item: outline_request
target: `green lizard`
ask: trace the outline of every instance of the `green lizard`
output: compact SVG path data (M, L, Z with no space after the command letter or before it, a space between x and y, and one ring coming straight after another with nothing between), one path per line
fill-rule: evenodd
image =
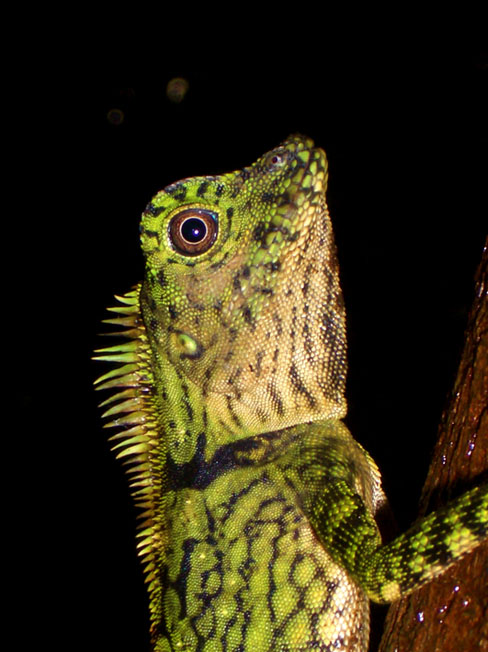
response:
M324 152L303 136L293 136L247 168L230 174L187 179L164 188L148 205L142 217L141 237L146 266L143 283L122 297L110 323L119 326L129 342L99 350L98 359L119 364L98 380L98 388L115 390L105 414L118 430L113 438L118 456L128 461L133 493L144 514L139 545L149 590L153 650L245 651L260 650L367 650L369 628L368 601L388 602L406 594L438 575L488 536L488 487L471 490L445 508L421 520L390 543L382 546L374 516L385 504L378 467L340 421L345 415L346 342L344 309L330 219L326 204L327 162Z

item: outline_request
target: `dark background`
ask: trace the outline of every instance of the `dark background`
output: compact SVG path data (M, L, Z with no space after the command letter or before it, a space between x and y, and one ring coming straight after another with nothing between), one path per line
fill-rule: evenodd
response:
M55 95L42 94L47 121L40 125L39 165L30 171L44 176L42 199L34 203L27 275L33 296L18 332L32 381L14 383L25 429L48 458L49 470L30 498L34 536L59 560L45 569L58 587L52 617L61 619L86 650L147 650L148 611L143 577L135 551L135 518L123 470L110 451L91 382L106 368L89 360L93 349L102 344L96 334L114 293L123 293L143 276L143 264L138 237L139 216L152 195L172 181L188 176L221 173L246 166L294 131L307 134L326 150L329 161L328 201L335 230L348 317L349 367L347 425L378 463L400 528L413 520L441 412L454 379L474 287L473 280L487 232L487 57L475 47L429 53L340 51L321 68L265 72L259 68L221 73L182 68L160 69L148 83L117 84L59 83ZM167 84L179 76L188 82L188 92L179 104L168 97Z

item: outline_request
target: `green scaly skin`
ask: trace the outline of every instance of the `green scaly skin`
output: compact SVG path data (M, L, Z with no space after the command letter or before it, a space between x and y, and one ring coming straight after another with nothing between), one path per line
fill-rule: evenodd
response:
M345 316L331 225L326 204L327 161L324 152L305 137L294 136L244 170L220 176L192 178L175 183L156 195L142 216L141 236L146 265L143 283L121 298L111 323L122 326L127 343L101 350L98 358L120 364L98 380L98 387L116 390L105 416L113 417L117 455L129 461L133 493L144 514L139 545L149 586L152 642L154 651L366 650L368 645L368 600L388 602L414 590L443 571L487 536L488 500L486 486L474 490L416 524L390 544L382 546L374 516L385 503L377 466L344 426L346 361Z

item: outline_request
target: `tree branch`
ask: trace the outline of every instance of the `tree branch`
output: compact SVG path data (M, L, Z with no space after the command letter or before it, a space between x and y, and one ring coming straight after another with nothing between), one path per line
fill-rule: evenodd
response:
M481 480L488 471L488 237L477 273L475 299L469 317L462 358L448 408L443 414L439 428L439 435L421 498L420 515L439 506ZM488 544L487 542L436 580L391 606L388 612L379 652L445 652L449 650L462 650L468 652L488 651Z

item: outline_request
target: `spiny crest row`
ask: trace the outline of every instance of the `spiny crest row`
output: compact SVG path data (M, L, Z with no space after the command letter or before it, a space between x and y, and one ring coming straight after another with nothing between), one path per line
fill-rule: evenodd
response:
M154 508L160 480L154 472L153 461L156 457L157 438L155 425L151 420L149 404L149 389L151 378L147 340L139 309L139 297L140 285L123 296L115 296L121 305L107 309L118 316L103 321L124 329L107 335L126 338L130 341L97 350L95 360L117 364L116 368L99 377L95 382L97 390L109 389L116 391L111 397L101 403L100 407L107 407L102 417L113 418L104 427L122 429L109 439L116 444L111 448L127 467L126 472L131 476L130 487L137 507L141 509L137 549L145 565L146 580L150 593L159 589L156 570L155 553L161 546L159 520Z

